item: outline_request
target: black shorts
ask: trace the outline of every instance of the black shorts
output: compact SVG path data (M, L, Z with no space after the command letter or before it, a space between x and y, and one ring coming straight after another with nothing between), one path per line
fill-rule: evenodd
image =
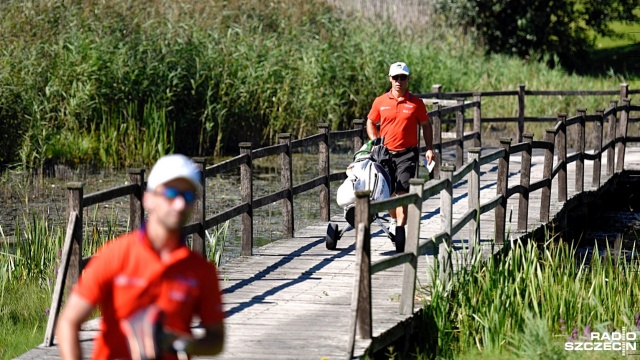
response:
M417 163L419 155L419 151L417 147L414 147L391 155L392 158L391 169L389 169L389 173L395 184L395 193L405 193L409 192L409 180L415 176Z

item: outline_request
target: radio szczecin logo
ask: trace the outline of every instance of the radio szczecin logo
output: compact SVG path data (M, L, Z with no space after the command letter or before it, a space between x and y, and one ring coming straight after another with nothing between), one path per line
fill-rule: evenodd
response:
M568 351L620 351L624 357L628 351L636 351L637 347L637 332L627 332L625 327L623 327L621 332L604 333L594 332L590 332L589 341L569 341L564 343L564 349Z

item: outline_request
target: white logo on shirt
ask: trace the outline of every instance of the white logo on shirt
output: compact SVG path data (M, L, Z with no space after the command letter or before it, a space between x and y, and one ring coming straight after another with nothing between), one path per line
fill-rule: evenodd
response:
M143 278L137 277L128 276L123 274L118 274L114 279L114 281L115 285L120 286L133 286L142 287L147 285L147 280Z
M380 111L387 110L385 109L389 109L392 107L388 106L382 106L381 108L380 106Z

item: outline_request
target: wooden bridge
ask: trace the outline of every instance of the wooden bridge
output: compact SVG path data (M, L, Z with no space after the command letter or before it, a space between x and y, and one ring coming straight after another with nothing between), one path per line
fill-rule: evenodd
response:
M426 183L419 179L412 180L410 194L371 203L366 192L357 192L355 230L344 233L335 250L326 250L325 239L328 221L343 229L347 224L341 216L330 219L330 183L346 178L344 172L331 172L329 155L332 142L341 139L353 139L354 149L359 149L364 137L363 122L357 122L354 130L329 132L327 125L321 125L319 134L292 142L289 134L281 134L281 144L254 150L249 143L241 144L241 155L219 164L206 166L203 159L197 159L206 178L240 167L242 204L205 219L205 193L197 200L194 222L185 227L195 251L204 251L204 231L237 216L243 217L242 256L220 267L227 332L224 352L217 358L246 359L270 357L276 359L334 359L359 358L382 349L419 328L423 303L429 299L429 287L436 276L445 280L475 251L491 254L499 249L505 240L519 238L546 226L563 226L568 216L630 171L640 170L639 136L628 133L629 124L637 125L640 107L631 105L628 89L623 85L621 104L613 100L607 110L600 110L591 115L580 109L573 118L561 113L542 140L534 140L530 134L521 131L522 141L502 140L499 148L481 148L481 97L492 94L476 94L472 102L458 101L451 107L436 106L430 113L435 131L436 164L435 179ZM61 266L56 284L44 343L18 359L58 358L53 332L65 289L72 285L88 259L81 259L83 208L120 196L130 196L130 227L137 227L142 221L141 195L144 188L144 169L130 171L130 184L84 196L81 184L69 183L68 226ZM285 238L259 248L253 246L253 210L274 202L283 203ZM282 190L260 198L253 198L252 161L259 157L280 156ZM370 217L400 204L409 205L405 253L396 253L394 245ZM320 221L306 228L293 232L293 195L320 187ZM291 163L294 149L318 145L319 177L294 187L291 178ZM89 356L99 319L86 322L81 335L85 356ZM454 122L457 138L443 142L441 128L445 122ZM464 122L473 122L473 131L464 133ZM473 109L473 119L465 120L466 109ZM465 142L473 142L472 147L464 149ZM587 123L591 137L587 140ZM456 120L447 120L450 113Z

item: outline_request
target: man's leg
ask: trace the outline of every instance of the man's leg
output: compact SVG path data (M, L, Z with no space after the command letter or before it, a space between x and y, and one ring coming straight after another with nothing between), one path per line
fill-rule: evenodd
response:
M409 191L409 180L413 177L416 172L416 163L418 158L418 154L417 150L410 151L394 160L396 161L396 196L407 194ZM408 206L400 206L395 209L394 212L396 216L398 227L403 227L406 223L406 217L408 209Z

